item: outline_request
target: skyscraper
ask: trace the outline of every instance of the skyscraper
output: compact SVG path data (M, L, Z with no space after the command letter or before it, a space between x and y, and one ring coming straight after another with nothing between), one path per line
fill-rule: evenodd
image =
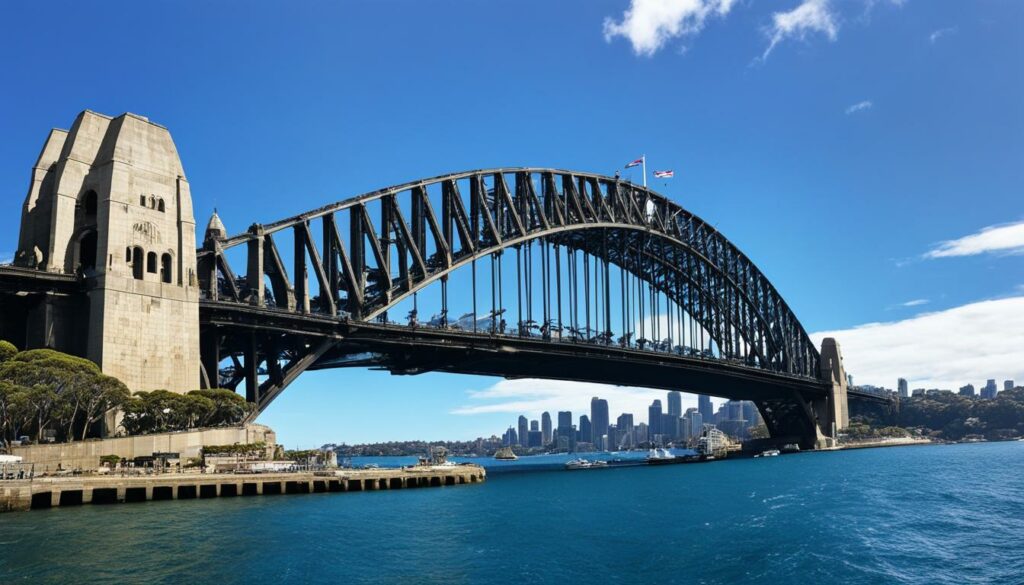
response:
M576 430L572 422L572 415L571 411L560 411L558 414L558 426L556 431L558 447L560 449L565 449L571 452L575 451L576 443Z
M541 421L542 439L544 445L550 444L552 440L552 420L550 414L547 412L543 412Z
M709 423L714 419L714 412L712 403L710 397L706 395L699 395L698 400L698 411L704 422Z
M702 429L704 421L702 416L697 409L691 409L693 408L687 410L687 417L689 421L690 435L691 436L699 435Z
M530 421L530 431L539 431L539 423L540 422L535 419Z
M1013 380L1005 380L1003 390L1005 391L1014 389L1015 385Z
M585 414L580 416L579 421L579 441L586 443L594 443L594 435L593 435L591 422L588 416Z
M521 414L518 418L518 432L519 444L524 447L528 446L528 421L526 417Z
M968 396L975 397L975 389L974 385L969 383L959 388L959 394L964 396Z
M620 445L627 447L633 447L636 443L636 439L634 429L634 422L633 415L628 413L623 413L616 419L619 439L618 444L610 447L616 448Z
M898 396L901 398L907 398L909 395L908 383L906 379L902 378L898 378Z
M608 447L602 444L601 438L608 433L608 428L610 423L609 414L609 409L607 400L593 397L591 403L591 415L590 420L592 427L592 442L597 449L608 450Z
M667 402L668 414L674 415L678 417L682 416L683 411L682 410L681 393L678 391L668 391Z
M655 440L655 436L662 433L662 408L661 401L656 399L648 409L648 431L650 440Z
M993 399L996 397L998 390L995 379L988 379L986 386L981 389L981 398L986 399Z

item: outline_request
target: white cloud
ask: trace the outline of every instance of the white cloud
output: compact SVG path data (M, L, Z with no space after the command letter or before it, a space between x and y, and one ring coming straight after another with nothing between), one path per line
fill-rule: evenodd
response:
M517 379L513 380L502 380L483 390L469 391L469 403L452 410L453 415L472 415L504 413L514 416L522 414L531 419L540 419L542 412L547 411L556 420L558 411L571 411L576 422L581 414L589 414L591 398L595 396L608 400L611 423L623 412L633 414L635 423L646 422L648 406L656 399L661 399L663 409L667 409L667 391L644 388L567 381L532 379ZM683 394L683 408L697 407L697 400L695 395Z
M805 39L809 33L817 33L824 34L829 40L834 41L838 35L838 25L829 0L804 0L800 5L790 11L773 13L773 23L769 29L770 43L760 58L765 61L777 44L788 38Z
M957 27L948 27L946 28L941 28L934 31L929 35L929 39L930 43L934 44L942 38L942 37L957 33Z
M637 55L650 56L663 47L670 39L700 32L709 16L725 16L730 10L735 0L631 0L629 8L625 10L621 21L617 22L611 18L606 18L604 22L604 38L609 42L619 36L627 38L631 43L634 51Z
M1007 298L973 303L942 311L922 314L902 321L866 324L852 329L814 333L810 336L819 345L823 337L835 337L840 344L847 371L854 376L856 382L894 388L898 377L908 378L912 387L955 389L969 382L976 384L990 378L1024 380L1024 295Z
M864 100L850 106L845 110L845 115L850 115L859 112L871 109L874 103L868 100Z
M990 253L998 253L1009 254L1024 253L1024 221L1019 222L985 227L973 234L956 239L939 243L936 247L924 254L924 258L938 258L968 256Z
M901 306L906 307L914 307L924 305L930 302L928 299L915 299L902 303Z

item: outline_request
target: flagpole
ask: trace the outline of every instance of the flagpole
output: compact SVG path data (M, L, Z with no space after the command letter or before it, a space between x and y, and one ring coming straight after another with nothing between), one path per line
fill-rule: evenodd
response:
M645 189L647 187L646 166L646 156L642 154L642 163L643 181L643 185Z

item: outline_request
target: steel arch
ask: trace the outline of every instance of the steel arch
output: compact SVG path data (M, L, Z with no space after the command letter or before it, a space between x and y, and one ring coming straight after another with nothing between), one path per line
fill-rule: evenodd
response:
M324 315L357 321L372 321L407 297L470 263L539 239L568 249L585 251L637 275L687 309L715 341L724 355L738 359L743 348L755 355L758 368L815 379L820 376L818 350L777 290L751 260L712 226L655 191L612 177L546 168L499 168L450 174L389 187L265 225L254 224L245 234L207 241L199 252L199 276L205 300L253 305L296 314ZM273 239L291 231L293 239L291 278ZM230 249L246 247L246 276L239 279L227 260ZM311 297L310 272L321 294ZM314 222L318 222L321 235L319 246L313 235ZM377 221L370 215L370 206L377 206ZM435 201L442 211L435 214Z

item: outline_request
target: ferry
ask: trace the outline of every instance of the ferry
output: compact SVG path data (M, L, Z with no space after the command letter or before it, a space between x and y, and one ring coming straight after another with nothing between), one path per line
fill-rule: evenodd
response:
M510 447L503 447L496 452L494 456L495 460L517 460L518 458Z
M591 469L608 467L608 463L606 461L598 460L589 460L581 458L568 461L565 465L566 470Z

